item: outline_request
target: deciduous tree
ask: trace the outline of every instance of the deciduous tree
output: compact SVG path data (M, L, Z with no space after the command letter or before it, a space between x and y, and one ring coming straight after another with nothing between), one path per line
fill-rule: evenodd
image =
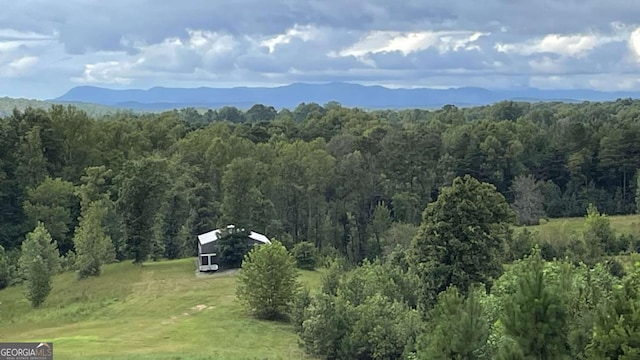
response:
M275 240L270 244L257 246L246 256L242 264L242 269L238 277L237 293L238 299L246 305L250 311L259 318L270 319L277 319L286 315L297 291L298 285L297 279L298 275L295 265L295 259L279 241Z
M510 225L514 216L505 199L493 185L481 182L470 176L454 178L452 186L443 188L437 200L427 206L423 214L423 221L411 247L411 264L422 280L422 304L428 308L434 305L438 294L451 285L455 285L465 295L470 285L477 282L488 285L501 273L505 241L511 234Z

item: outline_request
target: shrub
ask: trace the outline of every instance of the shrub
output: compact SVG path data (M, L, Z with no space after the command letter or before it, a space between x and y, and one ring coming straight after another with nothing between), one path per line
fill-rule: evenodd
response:
M296 260L297 267L301 269L310 270L314 270L316 266L317 258L317 251L315 247L312 243L305 241L296 244L293 248L292 253Z

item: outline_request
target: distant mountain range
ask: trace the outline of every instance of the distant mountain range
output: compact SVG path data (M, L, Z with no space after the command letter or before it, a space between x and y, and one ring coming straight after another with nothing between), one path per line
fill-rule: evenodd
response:
M470 106L485 105L505 100L536 102L545 101L579 102L584 101L611 101L621 98L640 98L640 92L609 92L590 90L544 90L533 88L522 88L510 90L491 90L474 87L468 87L445 89L433 89L425 88L401 89L345 83L310 84L296 83L289 85L276 87L190 88L174 88L156 87L146 90L133 89L117 90L88 86L75 87L62 96L50 101L57 102L90 103L125 109L155 111L189 107L202 108L220 108L224 106L234 106L241 109L247 109L256 104L293 109L301 103L313 103L324 104L331 101L336 101L347 107L358 107L368 109L436 108L449 104L459 106Z

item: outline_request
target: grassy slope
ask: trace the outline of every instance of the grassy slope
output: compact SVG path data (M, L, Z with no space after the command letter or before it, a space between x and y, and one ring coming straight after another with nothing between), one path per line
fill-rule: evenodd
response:
M0 291L0 341L54 341L55 359L308 359L297 345L297 338L289 325L255 320L248 316L235 298L235 277L229 275L196 279L192 259L136 265L127 262L106 266L101 277L78 281L73 273L66 273L55 277L52 291L42 308L32 310L24 296L22 287L14 287ZM311 288L319 287L321 275L317 272L301 271L301 281ZM207 309L198 309L198 305L206 305Z
M517 229L527 228L528 230L537 232L540 239L544 241L552 242L556 239L561 238L565 238L573 234L577 234L583 230L585 217L572 218L553 219L546 223L539 225L524 227L518 227ZM640 233L640 215L628 215L626 216L608 216L614 230L619 234Z

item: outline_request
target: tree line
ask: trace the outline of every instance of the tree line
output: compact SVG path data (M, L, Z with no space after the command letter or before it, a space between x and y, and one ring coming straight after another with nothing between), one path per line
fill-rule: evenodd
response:
M416 232L425 206L436 199L441 188L458 176L470 175L480 181L493 184L515 211L519 223L536 223L544 217L582 216L590 203L606 214L635 213L636 171L640 157L640 126L636 119L640 107L638 101L620 100L615 102L574 104L501 102L494 105L462 109L450 105L437 110L366 111L337 104L301 104L293 110L257 105L244 112L232 107L202 112L191 108L155 114L120 113L93 119L76 107L56 105L47 110L27 108L0 119L0 241L7 266L16 274L21 244L40 222L56 243L65 264L96 263L94 246L105 248L104 261L130 259L139 262L151 259L187 257L195 252L194 235L231 223L276 237L288 247L307 240L326 253L345 254L353 264L388 253L398 244L407 244ZM89 234L100 234L101 244L97 246Z

